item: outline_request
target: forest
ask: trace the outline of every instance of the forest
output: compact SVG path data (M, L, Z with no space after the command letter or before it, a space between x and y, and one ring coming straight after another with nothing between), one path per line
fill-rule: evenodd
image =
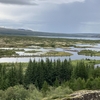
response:
M60 98L58 99L65 97L65 95L73 92L74 91L85 89L92 90L96 90L100 89L100 68L98 67L94 67L93 64L89 64L84 62L84 60L77 61L76 64L73 64L71 60L72 59L61 61L59 59L54 61L47 59L45 60L47 61L41 60L38 62L30 60L28 64L25 65L25 64L20 63L0 64L0 99L3 100L53 100L57 98Z

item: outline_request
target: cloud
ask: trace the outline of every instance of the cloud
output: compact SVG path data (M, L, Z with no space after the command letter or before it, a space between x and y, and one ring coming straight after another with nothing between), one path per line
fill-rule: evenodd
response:
M98 21L94 21L88 22L89 21L85 22L81 22L80 29L80 31L86 33L84 32L89 33L97 33L95 32L100 33L100 21L96 22Z
M100 6L99 7L100 0L26 0L0 0L0 26L10 27L17 28L30 28L34 30L44 31L53 32L59 32L63 33L63 32L67 33L86 32L99 32L100 30L100 23L99 25L100 19L100 10L99 12ZM37 4L37 6L34 6L34 4ZM22 5L24 6L21 6Z
M38 8L35 6L28 6L24 5L26 6L14 5L10 5L0 4L0 20L11 20L16 21L27 20L25 19L29 20L31 18L29 17L36 16L37 15L40 8L38 6Z
M0 0L0 3L7 4L12 4L25 5L33 5L37 4L33 1L35 0Z
M69 3L78 2L82 2L86 0L0 0L0 3L7 4L11 4L24 5L35 5L43 3L47 3L58 4Z
M22 5L24 6L18 5L12 5L0 4L0 26L15 28L23 28L30 29L30 28L35 30L39 30L42 24L42 21L38 18L42 15L40 14L43 13L45 9L45 7L40 5L41 6L36 6Z
M67 3L80 2L84 2L86 0L37 0L37 2L41 2L39 1L49 3L60 4Z
M100 22L83 22L80 24L89 25L100 25Z

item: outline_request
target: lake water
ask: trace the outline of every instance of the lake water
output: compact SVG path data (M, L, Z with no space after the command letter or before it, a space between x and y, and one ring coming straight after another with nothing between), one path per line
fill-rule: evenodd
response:
M39 36L37 37L49 38L59 38L72 39L77 39L90 40L100 40L100 38L94 38L90 37L92 38L82 37L63 37L57 36L59 37L55 36Z
M96 58L96 56L94 57L87 56L79 55L77 53L73 53L75 54L69 57L67 56L60 57L62 56L53 57L6 57L0 58L0 63L6 62L10 63L8 62L29 62L30 58L32 60L36 59L34 60L38 61L42 59L45 61L46 59L47 58L51 59L53 61L59 59L62 61L66 60L64 59L70 60L68 59L74 60L87 59L100 60L100 57L97 56Z
M95 64L94 66L95 68L100 67L100 64Z

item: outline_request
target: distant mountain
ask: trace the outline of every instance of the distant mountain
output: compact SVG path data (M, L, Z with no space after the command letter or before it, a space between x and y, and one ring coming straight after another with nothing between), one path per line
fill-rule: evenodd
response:
M20 35L24 36L27 35L25 36L30 35L37 35L39 33L37 32L34 31L34 32L30 30L20 29L14 29L4 28L0 28L0 34L3 35L15 35L19 36Z
M95 37L100 38L100 34L94 33L76 33L70 34L72 33L65 33L67 34L63 33L56 33L42 32L35 31L24 29L16 29L4 28L0 28L0 35L5 35L12 36L10 35L17 36L43 36L41 37L46 36L60 37L93 37L97 38Z

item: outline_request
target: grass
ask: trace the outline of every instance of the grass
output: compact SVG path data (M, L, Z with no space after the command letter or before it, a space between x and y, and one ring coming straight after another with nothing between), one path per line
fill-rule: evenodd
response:
M72 61L72 65L76 66L78 64L76 63L82 61L86 64L91 65L100 64L100 60L94 60L86 59L84 60L74 60Z
M44 56L42 55L46 56L71 56L73 54L66 52L62 52L54 51L50 51L44 54L41 55Z

